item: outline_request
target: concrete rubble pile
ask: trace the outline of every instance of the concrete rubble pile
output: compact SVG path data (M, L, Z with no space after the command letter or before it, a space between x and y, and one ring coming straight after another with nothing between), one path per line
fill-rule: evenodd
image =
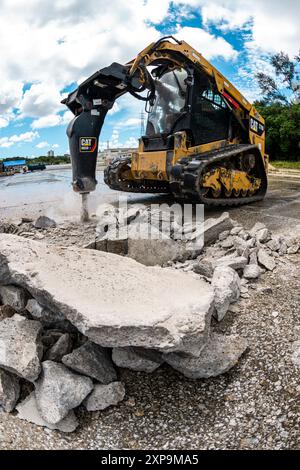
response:
M229 218L226 212L217 219L208 219L202 227L187 228L193 233L202 230L205 245L193 251L185 249L185 241L176 239L174 233L178 228L174 219L172 235L153 240L131 239L129 230L123 238L110 238L108 221L117 215L107 210L102 224L98 229L96 240L88 249L51 245L8 233L0 234L0 405L5 412L17 410L19 418L62 432L73 432L77 427L76 409L81 406L90 411L103 410L122 401L126 395L124 385L120 380L120 368L151 373L163 365L171 367L190 379L209 378L225 373L235 365L248 347L246 340L236 335L222 335L215 332L214 322L222 320L232 305L241 297L247 297L247 283L254 282L267 270L275 270L278 257L299 252L299 240L289 240L273 236L263 224L256 224L249 232ZM133 208L123 214L122 227L138 223L143 228L144 210ZM163 233L161 224L157 223L154 229ZM133 252L138 260L132 259Z

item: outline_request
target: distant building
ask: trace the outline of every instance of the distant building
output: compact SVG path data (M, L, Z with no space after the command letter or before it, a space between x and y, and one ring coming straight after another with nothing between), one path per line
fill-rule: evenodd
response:
M25 166L26 168L26 161L25 159L23 160L16 160L6 161L2 163L4 172L11 172L9 171L20 172Z
M54 151L55 150L50 150L47 152L47 156L50 157L54 157L55 156Z

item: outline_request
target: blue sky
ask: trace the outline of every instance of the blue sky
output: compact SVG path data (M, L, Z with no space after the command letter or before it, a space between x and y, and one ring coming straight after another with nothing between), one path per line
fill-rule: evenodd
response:
M241 90L250 101L259 96L254 77L258 70L269 71L269 66L266 58L268 53L283 50L294 56L300 48L300 34L298 25L300 14L300 2L271 0L192 0L186 1L152 0L85 0L84 10L80 0L0 0L1 13L0 26L1 59L0 66L0 158L18 156L33 156L44 155L52 147L57 155L68 152L68 144L65 132L72 115L59 103L63 97L89 75L114 61L125 62L133 57L148 44L162 35L173 34L194 46ZM140 133L139 115L143 108L142 103L129 96L121 98L107 117L100 140L103 147L109 139L111 147L135 145Z

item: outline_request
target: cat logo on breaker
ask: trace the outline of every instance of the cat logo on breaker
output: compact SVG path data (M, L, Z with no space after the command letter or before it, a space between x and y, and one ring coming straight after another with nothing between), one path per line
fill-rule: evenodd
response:
M95 137L81 137L79 142L80 152L89 152L91 153L95 151L97 146L97 138Z

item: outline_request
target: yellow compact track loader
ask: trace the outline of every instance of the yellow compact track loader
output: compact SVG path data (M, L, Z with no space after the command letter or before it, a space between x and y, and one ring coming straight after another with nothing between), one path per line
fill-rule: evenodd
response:
M115 190L139 193L170 193L181 199L187 198L210 205L234 206L262 199L267 191L267 171L268 158L265 152L265 129L264 120L255 109L229 81L198 52L186 43L169 36L147 46L134 60L124 65L116 63L97 72L85 81L62 102L76 115L68 127L67 133L69 138L73 170L73 189L81 193L87 193L94 190L97 183L95 176L99 136L106 114L112 107L116 99L128 92L136 98L145 101L148 117L145 135L140 138L138 150L129 157L116 158L105 170L104 178L106 185Z

